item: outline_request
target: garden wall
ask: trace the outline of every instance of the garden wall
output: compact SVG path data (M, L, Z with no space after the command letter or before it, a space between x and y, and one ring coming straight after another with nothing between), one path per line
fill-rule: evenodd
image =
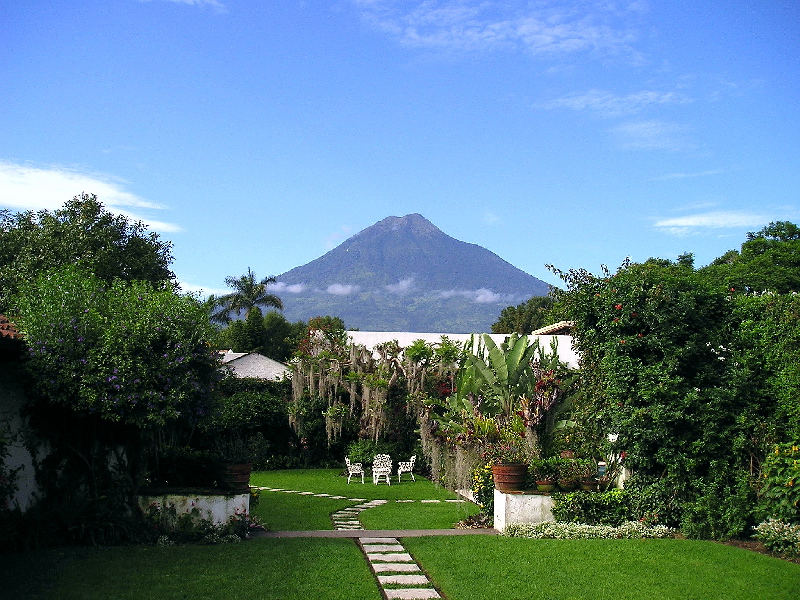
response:
M508 525L519 523L537 523L555 520L552 514L553 501L551 496L540 492L528 491L504 493L494 489L494 527L502 533Z
M139 495L139 504L143 511L147 511L148 507L154 503L163 509L174 506L177 517L185 513L190 513L193 509L198 508L200 518L212 521L216 524L226 523L230 517L236 514L249 514L250 494L246 492L237 494L175 494Z

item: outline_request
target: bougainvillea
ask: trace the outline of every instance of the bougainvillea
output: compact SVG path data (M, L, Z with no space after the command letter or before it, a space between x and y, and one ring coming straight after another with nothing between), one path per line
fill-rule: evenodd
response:
M76 410L99 415L108 420L142 427L163 425L179 418L193 420L203 416L210 402L214 383L218 378L218 359L206 342L211 333L207 314L193 297L179 295L167 284L160 287L144 282L116 281L110 285L73 267L42 275L36 282L23 286L19 301L19 326L29 347L26 367L31 374L35 392L55 403L67 405Z

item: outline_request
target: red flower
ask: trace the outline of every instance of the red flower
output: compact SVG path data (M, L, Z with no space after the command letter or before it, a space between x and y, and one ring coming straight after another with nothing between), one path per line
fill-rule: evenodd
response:
M615 309L620 310L622 309L622 305L620 304L616 304L615 307Z
M623 338L621 341L620 339L620 344L625 344L626 342Z

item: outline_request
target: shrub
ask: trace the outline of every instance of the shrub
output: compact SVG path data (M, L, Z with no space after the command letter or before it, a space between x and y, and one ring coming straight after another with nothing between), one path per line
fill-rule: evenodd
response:
M756 533L752 536L765 544L765 546L771 551L789 555L800 555L800 524L792 524L777 520L770 519L760 524L754 528Z
M253 531L265 528L258 519L247 514L238 512L231 516L226 523L216 524L210 520L200 517L200 512L196 507L189 511L178 515L174 505L162 506L157 503L152 503L145 512L152 540L158 545L169 545L177 543L215 544L235 542L250 538Z
M482 464L474 469L472 475L472 489L475 501L480 507L482 513L492 518L494 510L494 485L491 464Z
M576 492L553 494L554 505L551 511L558 522L616 526L635 519L634 509L636 494L630 490L615 489L597 493Z
M567 523L545 522L532 524L528 523L511 524L505 530L503 535L509 537L518 537L532 539L640 539L671 538L676 535L677 530L661 525L649 526L637 521L625 522L617 527L605 525L591 525L576 523Z
M800 521L800 442L796 442L776 445L768 456L762 466L762 486L761 490L762 504L762 509L770 517L790 522Z
M396 444L381 441L377 442L365 439L361 439L351 443L347 448L347 455L352 462L360 462L364 465L372 465L375 455L380 454L388 454L396 460L397 452Z

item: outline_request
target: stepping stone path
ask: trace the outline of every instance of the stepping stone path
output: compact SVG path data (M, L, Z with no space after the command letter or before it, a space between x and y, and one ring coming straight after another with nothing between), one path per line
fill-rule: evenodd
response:
M391 599L433 599L441 597L419 566L396 538L382 538L364 537L358 539L358 543L366 557L386 598Z
M420 600L442 598L434 586L411 556L396 538L361 537L357 540L387 600ZM335 511L331 516L335 530L364 530L358 517L361 512L370 508L386 504L388 500L368 500L359 498L348 499L361 504ZM263 491L291 493L322 498L345 499L347 496L334 496L324 493L318 494L265 487L258 487ZM420 500L421 503L439 503L441 500ZM394 500L398 503L412 503L416 500ZM446 500L445 502L460 503L464 500Z

